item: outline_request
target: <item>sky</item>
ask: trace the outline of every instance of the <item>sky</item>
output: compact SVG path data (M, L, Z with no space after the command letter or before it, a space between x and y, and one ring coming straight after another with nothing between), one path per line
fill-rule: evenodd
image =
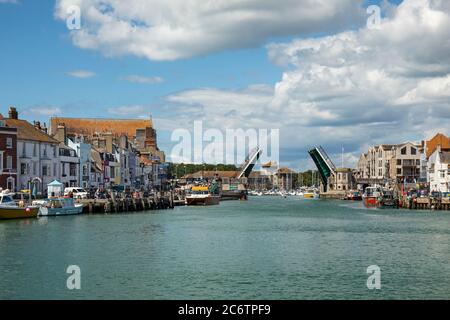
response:
M342 0L218 0L214 1L196 0L129 0L0 0L0 112L6 115L9 105L17 106L21 118L46 122L53 116L121 118L143 118L151 116L158 133L158 144L169 156L176 142L171 141L171 133L178 128L193 129L193 120L203 120L205 127L223 130L230 128L280 129L280 163L293 169L306 170L314 166L306 151L313 146L322 145L339 166L343 148L345 165L354 167L360 154L373 144L419 141L440 132L449 134L450 104L450 1L440 0L368 1ZM68 8L74 5L80 8L80 29L70 30L67 26ZM375 26L369 27L367 22L371 15L365 10L371 5L379 5L382 19Z

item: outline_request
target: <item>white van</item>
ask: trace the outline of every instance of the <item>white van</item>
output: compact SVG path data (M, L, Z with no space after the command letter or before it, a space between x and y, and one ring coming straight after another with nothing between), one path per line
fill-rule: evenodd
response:
M69 187L64 189L64 196L68 196L71 191L74 199L87 199L88 195L88 194L83 188L79 187Z

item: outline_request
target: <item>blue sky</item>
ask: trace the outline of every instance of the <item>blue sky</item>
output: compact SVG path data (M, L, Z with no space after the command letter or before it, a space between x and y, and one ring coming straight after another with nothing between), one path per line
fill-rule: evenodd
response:
M312 27L295 21L283 23L290 18L281 15L270 18L274 26L264 25L260 29L249 20L233 29L233 24L218 16L216 26L215 19L203 21L204 12L189 12L185 20L198 18L199 22L191 26L189 21L180 21L167 9L171 5L161 4L161 15L170 25L189 26L179 30L188 36L180 40L164 39L153 35L148 41L119 39L118 45L108 42L108 37L117 35L119 24L106 25L112 30L107 36L98 27L95 15L82 15L82 27L93 33L99 41L98 47L92 45L90 36L70 33L57 8L70 4L70 0L18 0L16 4L0 2L0 112L5 114L9 105L15 105L25 119L47 122L51 114L78 117L137 117L152 114L159 133L159 145L166 151L171 151L170 131L179 116L184 126L199 117L220 128L220 117L226 114L237 114L234 122L226 121L226 126L246 126L250 119L261 126L282 128L281 157L285 164L299 169L312 166L305 152L310 145L316 143L310 138L292 138L294 132L315 131L318 143L324 144L338 159L342 143L346 148L348 162L354 162L360 152L370 143L393 142L393 137L379 134L380 128L370 129L374 126L383 126L380 131L389 132L393 129L388 120L368 111L356 118L354 109L343 109L323 103L324 98L305 90L307 84L298 82L298 76L322 62L314 60L318 56L303 56L300 61L291 54L290 48L314 45L303 40L309 38L328 46L329 36L340 38L342 32L355 32L358 42L367 40L356 32L365 25L359 21L345 21L345 10L354 8L352 1L342 1L332 9L337 12L330 18L317 17L318 23ZM392 97L391 101L375 101L381 108L391 108L405 94L426 85L420 76L414 75L416 81L407 83L397 75L391 79L404 86L399 97ZM151 11L131 12L117 4L116 17L149 21L156 21ZM273 120L268 115L275 107L263 112L256 110L260 103L280 104L278 114L286 116L286 123ZM346 126L358 121L367 124L367 138L353 139ZM125 81L128 76L159 77L164 81L156 83L140 83ZM251 102L258 100L253 111L246 111L232 99L241 96ZM349 104L361 103L361 96L367 96L367 90L363 93L353 90L347 95ZM420 139L426 133L424 128L411 135L411 131L400 134L398 139ZM79 70L93 73L91 77L74 77L69 74ZM297 87L291 87L287 97L279 89L291 86L290 78L295 78ZM326 132L334 127L343 132L328 140ZM358 3L360 8L373 4L387 5L374 0ZM439 103L435 103L445 120L449 111ZM308 115L308 119L300 118L294 121L295 110ZM75 0L87 8L96 0ZM123 108L136 106L136 113L123 113ZM394 54L399 57L410 54L399 49ZM247 14L258 12L259 8L245 8ZM401 21L394 16L386 19L401 25ZM214 108L226 108L223 113L209 112ZM207 28L211 28L217 33L223 32L223 40ZM394 10L401 1L390 1ZM436 81L447 75L447 70L443 70ZM377 67L362 73L373 75ZM393 107L391 115L403 114ZM158 49L169 52L166 56L159 54ZM411 6L420 5L414 0L409 0ZM405 3L404 14L411 12ZM410 63L416 58L408 56L406 60ZM348 39L340 40L354 46ZM296 96L300 91L303 95L302 99ZM423 61L422 57L417 57L417 61ZM438 123L437 128L446 127ZM341 106L348 102L339 101ZM108 0L112 5L116 0Z

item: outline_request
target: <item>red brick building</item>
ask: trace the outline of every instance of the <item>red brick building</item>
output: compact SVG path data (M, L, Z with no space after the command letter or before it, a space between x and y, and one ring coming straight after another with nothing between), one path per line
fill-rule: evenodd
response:
M8 127L4 118L0 113L0 188L5 189L15 190L17 185L17 128Z

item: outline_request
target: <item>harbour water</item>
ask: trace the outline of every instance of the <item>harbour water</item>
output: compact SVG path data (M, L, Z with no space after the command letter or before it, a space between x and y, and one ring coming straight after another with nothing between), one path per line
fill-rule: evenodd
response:
M252 197L247 201L231 201L208 207L178 207L172 210L106 215L86 215L0 222L0 299L423 299L450 299L450 215L445 212L364 209L361 203L326 200L307 200L294 197ZM69 265L78 265L81 270L81 290L68 290L66 286L67 275L66 270ZM378 265L381 269L381 290L369 290L366 285L368 276L366 270L369 265Z

